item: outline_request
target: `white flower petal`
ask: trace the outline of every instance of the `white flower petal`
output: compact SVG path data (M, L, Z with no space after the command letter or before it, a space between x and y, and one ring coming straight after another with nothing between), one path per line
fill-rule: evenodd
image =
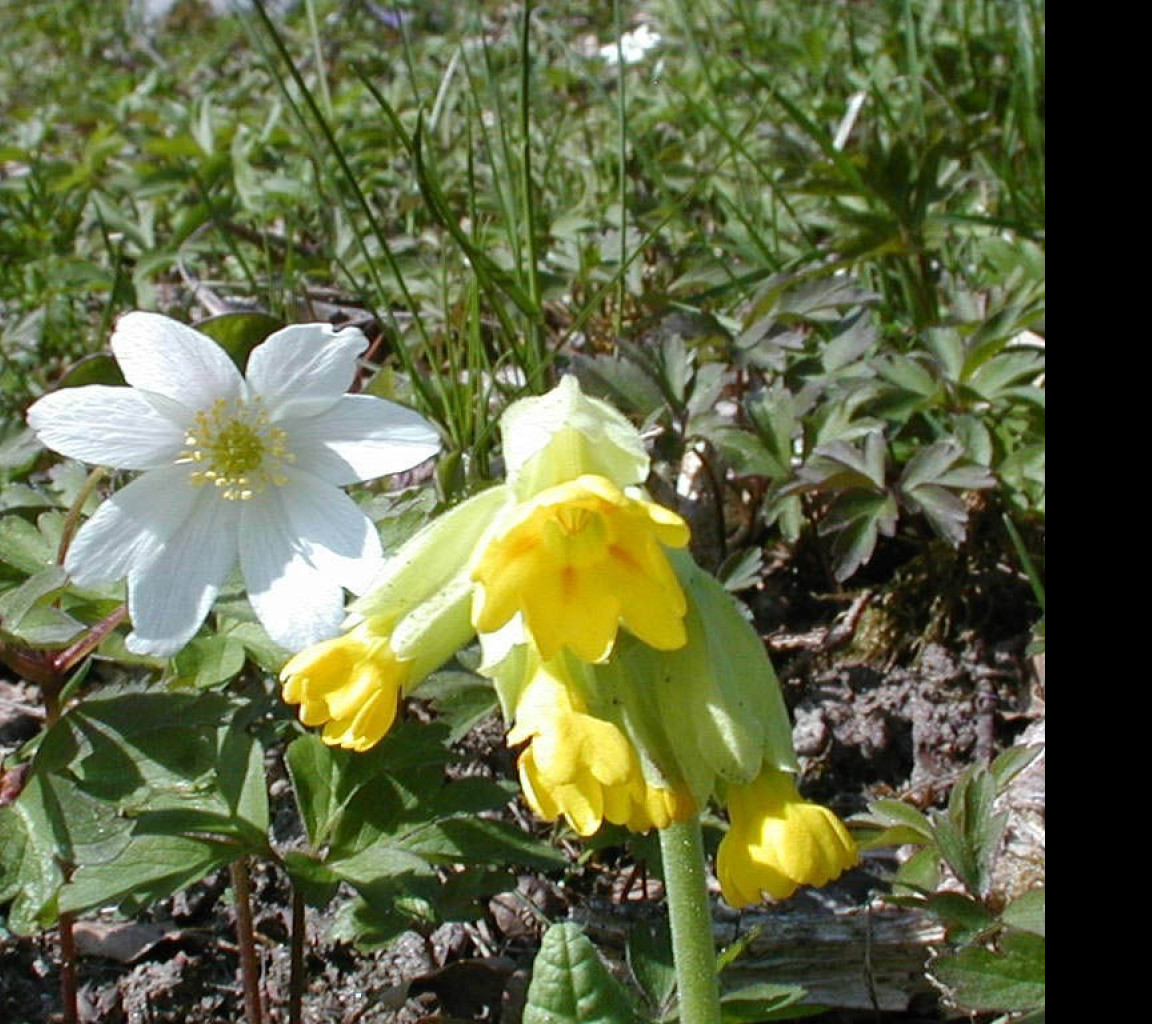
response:
M346 395L321 415L283 423L289 434L288 446L296 457L299 467L339 486L408 470L436 454L440 448L439 436L433 427L413 410L383 399L362 395Z
M134 629L125 641L132 652L165 657L176 653L192 638L209 612L221 585L235 564L237 556L237 524L240 502L224 500L210 487L197 488L195 507L180 528L145 567L134 569L129 576L128 595L129 612Z
M88 463L122 469L149 469L171 464L184 446L185 431L182 424L162 415L143 393L130 388L91 385L82 387L62 389L44 396L29 408L27 416L29 424L44 445L62 455Z
M350 497L327 482L298 470L288 471L289 483L278 491L289 528L311 564L333 581L357 594L365 591L383 564L382 548L376 527Z
M337 332L331 325L317 323L290 326L274 333L252 351L248 361L246 378L253 391L265 400L274 422L289 416L312 416L330 408L351 387L355 374L357 357L366 350L368 343L360 329L350 328Z
M338 634L344 615L344 594L340 584L311 564L297 540L282 504L271 500L245 502L239 532L241 566L249 599L260 621L274 642L293 652Z
M201 492L189 481L190 469L185 466L172 466L153 470L134 480L103 503L77 533L68 550L65 567L75 582L81 586L118 580L132 573L145 571L161 553L166 543L181 529L196 505Z
M111 340L111 347L127 382L134 387L161 395L193 410L208 409L217 399L237 399L243 392L243 378L226 352L212 339L190 327L162 315L138 311L126 314L119 319Z

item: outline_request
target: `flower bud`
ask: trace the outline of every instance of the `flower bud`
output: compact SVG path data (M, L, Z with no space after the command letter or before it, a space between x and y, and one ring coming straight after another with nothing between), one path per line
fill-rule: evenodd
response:
M605 477L621 488L644 483L649 470L649 460L639 433L623 415L607 403L584 395L576 378L570 375L562 378L558 386L543 396L522 399L509 406L500 419L508 483L521 501L549 487L589 474Z

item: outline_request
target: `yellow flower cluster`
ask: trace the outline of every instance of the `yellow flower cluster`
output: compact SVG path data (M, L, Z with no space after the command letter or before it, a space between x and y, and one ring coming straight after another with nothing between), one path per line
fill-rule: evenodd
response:
M509 724L508 744L521 747L517 764L525 799L542 819L565 819L578 834L589 837L607 821L641 833L687 820L714 795L726 792L733 826L722 844L718 869L724 894L735 905L789 895L799 884L822 884L855 862L855 847L832 812L799 799L788 772L796 769L786 711L762 644L721 586L687 557L688 527L677 514L651 501L642 489L649 463L638 433L617 410L583 394L570 376L548 395L516 402L502 417L507 479L434 520L398 549L367 596L354 605L348 634L297 654L282 672L284 700L298 705L303 724L322 727L325 742L355 750L369 749L391 728L400 698L475 636Z

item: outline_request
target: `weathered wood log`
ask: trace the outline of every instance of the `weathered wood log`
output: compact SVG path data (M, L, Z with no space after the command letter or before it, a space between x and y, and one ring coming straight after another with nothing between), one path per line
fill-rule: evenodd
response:
M907 1011L918 999L934 997L935 991L924 975L931 947L942 942L945 934L937 919L921 911L885 905L878 900L855 901L838 891L826 890L820 893L805 893L775 907L737 912L718 902L714 906L714 932L718 949L747 940L745 952L724 972L726 987L740 987L755 983L800 984L809 992L809 1002L844 1010ZM597 945L609 958L622 959L628 930L663 913L660 904L633 902L619 904L591 901L574 914Z
M839 1009L906 1011L918 997L935 997L935 991L924 975L931 946L941 944L945 932L935 917L918 910L888 906L876 901L857 907L821 906L814 901L788 903L773 909L743 913L738 921L717 924L717 939L725 945L738 940L752 928L761 929L746 950L725 972L727 983L734 987L762 982L800 984L808 991L808 1001Z

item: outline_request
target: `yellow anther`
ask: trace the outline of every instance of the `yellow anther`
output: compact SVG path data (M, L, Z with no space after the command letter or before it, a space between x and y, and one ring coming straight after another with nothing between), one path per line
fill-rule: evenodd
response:
M281 429L272 425L259 397L247 402L219 399L209 409L199 411L185 437L185 447L177 462L207 465L190 476L195 486L211 483L225 500L249 500L269 485L280 486L288 481L281 467L296 460L287 447L287 434Z

